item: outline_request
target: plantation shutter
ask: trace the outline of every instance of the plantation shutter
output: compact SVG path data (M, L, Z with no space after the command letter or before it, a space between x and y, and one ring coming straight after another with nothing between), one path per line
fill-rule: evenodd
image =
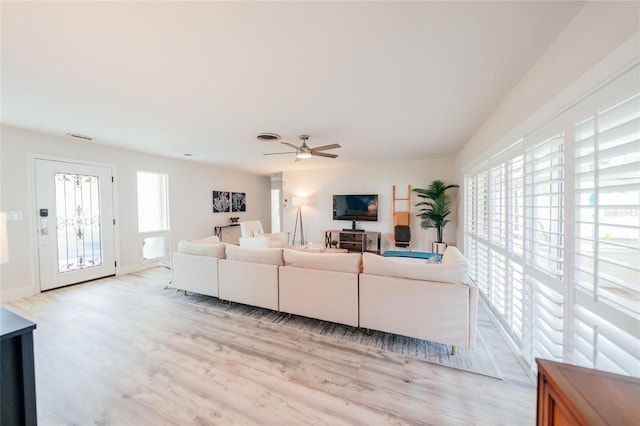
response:
M535 357L569 362L612 372L640 376L640 68L637 64L598 90L592 93L511 146L465 174L465 254L469 260L471 273L480 288L481 296L509 333L524 359L535 373Z
M495 309L504 317L507 311L506 276L506 268L507 264L506 259L505 235L507 231L506 226L506 211L505 164L500 164L490 169L490 176L490 241L493 253L491 257L490 277L491 283L491 306Z
M489 285L490 263L488 248L489 224L489 175L488 171L484 171L477 176L476 213L477 253L476 251L477 261L477 283L480 289L490 296L491 290Z
M477 217L477 206L476 197L477 195L476 176L465 176L465 182L464 187L469 189L464 194L466 207L464 211L465 223L465 247L467 247L467 258L470 266L470 270L469 274L472 279L477 282L477 255L476 238L472 238L477 235L477 227L476 223Z
M573 359L578 364L614 372L640 376L640 347L638 319L640 315L640 94L636 83L635 91L630 94L624 87L634 88L633 75L628 75L618 81L611 87L612 95L589 106L594 109L575 126L575 151L576 247L573 277L576 302Z
M524 155L521 154L507 160L507 204L506 208L507 214L507 239L509 256L506 292L509 294L509 300L507 304L508 314L505 318L508 329L517 343L522 344L525 321L530 321L531 316L529 309L531 305L531 300L524 284L524 222L525 218L524 209ZM522 140L518 144L518 150L522 145Z
M531 340L532 344L526 353L532 366L536 357L548 359L561 360L563 356L563 344L564 298L562 286L563 274L563 256L564 188L563 184L564 170L564 138L562 132L556 133L552 131L556 123L551 123L535 134L545 135L551 132L551 136L525 139L527 145L525 187L527 214L528 239L525 249L525 258L528 265L524 286L529 288L532 296Z

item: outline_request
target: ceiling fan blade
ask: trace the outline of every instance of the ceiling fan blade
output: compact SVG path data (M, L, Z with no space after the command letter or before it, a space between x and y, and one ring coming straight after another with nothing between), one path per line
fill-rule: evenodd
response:
M295 154L295 152L277 152L275 153L265 153L262 155L273 155L290 154Z
M338 144L329 144L331 145L326 145L318 147L312 148L311 149L312 152L327 150L332 149L340 148L342 147Z
M316 156L331 158L335 158L339 156L337 154L333 154L318 152L313 151L312 150L311 155Z
M280 143L288 146L296 150L296 151L300 148L290 143L286 142L282 142Z

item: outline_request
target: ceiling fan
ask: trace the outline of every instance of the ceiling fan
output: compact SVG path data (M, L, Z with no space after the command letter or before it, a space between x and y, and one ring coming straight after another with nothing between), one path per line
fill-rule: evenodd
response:
M300 135L299 138L303 143L299 147L287 142L280 142L294 149L296 151L280 152L263 154L266 155L275 155L296 153L296 157L295 161L299 161L303 159L311 158L313 156L317 156L331 158L335 158L339 155L322 152L327 150L341 148L340 144L331 144L313 148L310 148L307 144L309 137L308 135Z

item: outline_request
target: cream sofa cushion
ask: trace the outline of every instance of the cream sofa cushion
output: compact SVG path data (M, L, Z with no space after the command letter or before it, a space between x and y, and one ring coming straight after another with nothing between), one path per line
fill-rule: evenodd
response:
M361 270L362 255L359 253L317 253L307 252L290 249L284 249L283 253L284 257L284 265L291 266L300 268L322 270L338 272L359 273Z
M241 247L228 244L226 252L226 258L230 260L280 266L284 265L283 254L282 255L283 249L279 248L267 248Z
M311 269L289 266L279 267L279 305L281 311L293 314L354 326L358 326L358 291L359 273L340 272L329 270Z
M172 265L171 263L172 278L171 283L172 287L186 291L190 291L209 296L218 297L219 285L218 272L220 259L214 256L204 255L195 255L191 254L174 252L172 255Z
M213 236L211 237L199 240L192 240L188 239L179 241L177 249L179 253L214 257L224 259L226 250L226 243L221 243L218 237Z
M468 265L468 261L460 251L456 247L452 246L448 246L445 251L442 257L441 264L453 264L460 263Z
M269 264L253 263L249 263L241 261L225 259L219 261L219 298L221 299L269 309L278 310L279 303L278 282L278 274L279 266Z
M417 263L413 262L399 261L395 258L389 257L385 257L370 253L363 253L363 273L367 274L391 277L405 278L416 280L466 284L468 282L469 270L468 262L462 258L464 262L458 259L445 264L427 264L424 262Z

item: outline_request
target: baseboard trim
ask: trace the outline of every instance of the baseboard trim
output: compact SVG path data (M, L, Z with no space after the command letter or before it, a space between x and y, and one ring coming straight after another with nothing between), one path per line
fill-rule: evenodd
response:
M9 302L39 294L41 293L40 289L33 286L26 287L22 287L3 291L0 291L0 302ZM171 268L170 262L167 260L162 260L141 264L129 265L116 268L116 275L126 275L126 274L138 272L160 266L163 267Z
M40 290L30 286L28 287L21 287L15 289L7 290L0 292L0 302L8 302L16 300L35 295L40 293Z
M481 296L478 301L484 306L485 310L488 314L489 318L493 323L507 344L509 348L514 355L528 377L530 379L532 384L537 385L537 377L526 362L518 347L501 322L498 317L494 314L486 300Z
M123 266L117 268L116 275L124 275L141 271L153 268L160 266L170 268L170 262L166 260L161 260L159 261L147 262L139 264L129 265Z

